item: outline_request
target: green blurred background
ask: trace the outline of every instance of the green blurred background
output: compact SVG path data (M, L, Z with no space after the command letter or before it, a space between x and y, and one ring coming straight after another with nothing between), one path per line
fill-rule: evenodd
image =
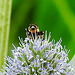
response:
M11 50L13 50L14 49L12 45L13 43L16 47L20 45L19 44L18 36L22 37L24 39L26 36L25 28L27 28L28 27L30 23L34 23L38 24L38 25L40 29L40 31L46 31L47 29L48 33L51 32L51 40L54 39L56 40L56 43L61 37L62 39L62 44L63 48L65 44L66 45L66 49L70 50L69 56L70 60L71 60L71 59L75 53L75 0L13 0L12 3L12 10L11 17L10 32L9 38L8 51L8 55L11 56Z

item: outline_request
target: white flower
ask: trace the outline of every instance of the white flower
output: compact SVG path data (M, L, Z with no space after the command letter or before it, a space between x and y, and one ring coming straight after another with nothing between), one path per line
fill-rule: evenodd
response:
M46 31L45 40L44 40L41 38L39 37L38 39L35 35L36 38L34 40L27 38L25 38L24 42L21 38L20 41L20 47L18 47L13 50L12 49L13 58L9 57L4 58L6 59L8 63L4 63L6 64L6 67L3 66L3 67L5 70L2 69L3 72L2 75L75 75L75 73L74 69L70 63L67 63L68 59L69 61L68 55L68 51L64 48L61 46L61 41L62 41L61 39L56 43L55 44L55 40L50 41L50 34L49 32L49 36L47 40L47 33Z

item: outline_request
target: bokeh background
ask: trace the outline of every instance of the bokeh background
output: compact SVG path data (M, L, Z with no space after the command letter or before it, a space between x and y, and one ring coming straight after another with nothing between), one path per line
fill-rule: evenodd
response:
M11 17L10 32L9 38L8 51L8 55L11 56L12 56L11 54L11 50L13 50L14 49L12 45L13 44L17 47L19 46L19 42L18 38L19 36L24 39L26 36L25 28L27 28L28 27L30 23L34 23L38 24L40 31L46 31L47 29L48 33L51 32L51 40L54 39L55 39L56 42L59 41L60 38L62 38L62 46L64 47L66 44L66 49L71 51L69 53L69 57L70 61L71 59L75 53L75 0L12 0L12 8Z

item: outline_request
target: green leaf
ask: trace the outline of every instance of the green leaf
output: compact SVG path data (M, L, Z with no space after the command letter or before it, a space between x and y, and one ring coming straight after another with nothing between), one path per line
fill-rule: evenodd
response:
M4 59L5 55L6 57L8 46L9 32L10 24L10 20L11 10L11 6L12 0L0 0L0 69L4 63L5 60Z

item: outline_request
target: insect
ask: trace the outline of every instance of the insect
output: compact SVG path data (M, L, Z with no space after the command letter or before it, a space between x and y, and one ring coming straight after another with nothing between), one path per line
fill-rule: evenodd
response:
M37 24L33 23L31 24L30 24L28 28L25 28L27 34L30 39L35 39L35 35L37 38L42 37L43 37L44 40L44 32L43 31L39 31L39 28Z

